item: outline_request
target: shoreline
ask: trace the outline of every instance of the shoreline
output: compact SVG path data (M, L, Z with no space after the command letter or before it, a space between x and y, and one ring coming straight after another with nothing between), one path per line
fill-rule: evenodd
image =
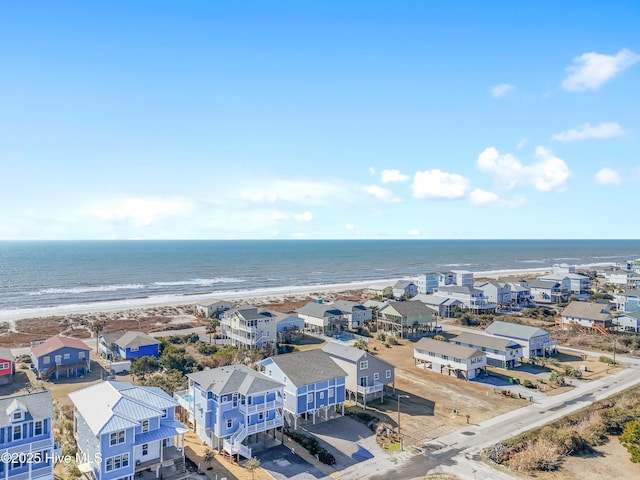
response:
M128 299L80 304L68 304L50 307L34 307L25 309L7 310L0 310L0 324L9 324L9 329L14 329L16 321L28 319L58 317L72 315L83 315L91 316L124 311L137 310L143 311L165 306L182 307L192 305L198 302L216 299L230 301L239 304L244 302L249 303L254 303L258 300L265 300L265 303L276 303L280 300L290 297L297 299L315 295L320 296L355 290L362 290L372 286L380 287L390 285L401 278L391 280L387 279L322 285L277 287L252 290L245 290L214 292L198 294L189 294L177 296L170 295L153 297L148 297L141 299ZM487 278L494 280L500 278L529 277L533 275L543 275L551 272L551 268L540 268L496 270L481 272L474 272L474 279ZM415 280L412 276L405 278Z

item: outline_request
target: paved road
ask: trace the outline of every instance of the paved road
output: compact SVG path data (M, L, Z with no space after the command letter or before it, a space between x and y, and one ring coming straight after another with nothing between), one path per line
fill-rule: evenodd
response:
M620 362L628 364L629 368L623 369L604 378L590 382L583 382L575 388L560 395L546 397L537 402L478 424L462 428L455 432L436 438L426 438L422 441L426 446L424 453L404 452L396 457L378 457L341 471L338 478L346 480L357 480L363 478L374 480L381 480L390 478L409 479L421 477L428 473L448 473L466 480L506 480L514 478L506 471L497 470L485 464L480 457L480 452L484 448L528 430L541 426L640 383L640 359L618 357ZM594 352L579 351L593 356Z

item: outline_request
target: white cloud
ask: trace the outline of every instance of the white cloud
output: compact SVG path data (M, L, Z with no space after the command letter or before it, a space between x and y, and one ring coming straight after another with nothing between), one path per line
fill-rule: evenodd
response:
M346 224L345 227L347 230L352 230L354 229L354 225L352 224Z
M411 236L416 237L421 235L421 233L419 229L411 229L410 231L409 229L408 235Z
M476 188L470 193L469 198L472 205L479 206L483 206L495 204L497 203L499 199L498 195L492 192L487 191Z
M593 52L586 53L573 59L573 63L565 69L569 75L563 80L562 85L565 90L573 92L591 90L596 90L623 70L640 61L640 56L633 52L627 49L622 49L615 55L606 55Z
M380 200L387 202L394 203L399 201L398 197L394 197L393 193L389 190L385 188L381 187L377 185L372 185L363 187L363 191L370 195L375 197Z
M294 214L293 216L294 220L298 221L299 222L307 222L312 220L313 216L311 212L307 211L306 212L299 214Z
M141 227L150 225L159 218L173 216L188 213L192 208L192 201L181 199L144 198L138 197L128 197L112 201L108 201L108 206L100 205L89 208L90 215L102 220L129 221L133 222L135 226Z
M517 186L530 184L541 191L563 190L570 175L569 169L563 160L553 156L545 147L537 147L535 157L537 161L530 165L524 165L514 156L510 154L501 154L493 147L488 147L478 156L477 165L480 170L493 175L498 186L506 190L511 190Z
M608 168L602 168L594 177L596 182L602 185L616 185L621 183L622 179L618 172L612 169Z
M369 174L372 176L374 176L376 172L375 168L373 167L369 167Z
M512 85L507 83L502 83L504 84L499 84L492 87L490 91L492 96L495 98L498 98L503 97L507 95L515 89L516 88Z
M259 184L245 183L244 188L234 195L253 203L266 203L287 202L305 205L324 205L332 203L337 199L343 200L349 191L342 182L333 180L281 179L262 178Z
M527 138L522 138L517 144L517 148L520 149L524 147L527 144L528 140Z
M465 196L469 188L469 180L461 175L444 172L437 169L416 172L412 188L414 198L432 198L455 199L460 198Z
M601 123L596 126L592 126L588 123L586 123L580 127L562 132L553 136L553 140L568 142L573 141L595 138L596 139L609 138L622 135L625 133L624 132L618 123L612 122L607 123Z
M399 182L405 182L411 178L407 175L401 174L399 170L395 169L395 170L386 169L381 172L381 179L382 183Z

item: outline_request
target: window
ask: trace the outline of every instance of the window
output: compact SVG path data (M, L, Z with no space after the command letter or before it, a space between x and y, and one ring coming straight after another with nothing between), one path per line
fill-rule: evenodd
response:
M258 415L258 420L262 421L264 418L264 413L262 412L261 411Z
M114 456L106 459L105 470L108 471L106 472L128 467L129 463L129 456L128 452L123 454Z
M272 371L270 368L268 371L268 376L271 377L272 377Z
M334 396L334 388L330 388L328 391L328 397L331 398Z
M448 360L449 356L448 358L448 355L442 355L442 359L444 360Z
M20 411L13 413L12 419L13 421L17 421L22 420L22 412Z
M307 396L307 399L308 403L313 403L313 399L314 397L313 393L309 393Z
M84 351L80 351L78 355L79 359L84 359L85 357L85 353Z
M43 359L43 364L49 364L50 362L50 357L48 356L44 356Z
M139 347L135 346L136 347L130 347L130 351L133 352L137 352L139 351Z
M65 359L70 359L70 353L65 353L63 356L64 359L67 360Z
M360 364L359 368L362 370L367 369L368 367L368 361L361 361Z
M375 380L379 380L379 373L377 372L375 372L373 376L374 381Z
M20 426L14 426L13 429L13 441L21 440L23 431L22 429L23 425L18 425Z
M144 433L149 431L149 420L147 419L142 421L142 427L141 431Z
M4 363L0 363L0 370L4 370L9 368L10 364L7 362L2 362Z
M121 444L125 442L125 430L119 430L121 431L114 432L110 434L110 446Z
M392 371L390 370L386 370L386 378L389 379L390 379L392 375Z
M43 434L43 422L41 421L36 421L34 424L34 435L38 436Z
M323 391L319 392L319 397L320 399L324 399L324 395L325 393L326 392Z
M286 396L286 392L283 392L283 400L286 400L287 394Z
M233 424L233 419L228 419L227 422L227 427L228 429L232 428Z
M142 447L142 455L145 456L148 454L148 444L143 444Z
M166 418L168 417L168 413L167 409L163 409L162 412L162 418Z

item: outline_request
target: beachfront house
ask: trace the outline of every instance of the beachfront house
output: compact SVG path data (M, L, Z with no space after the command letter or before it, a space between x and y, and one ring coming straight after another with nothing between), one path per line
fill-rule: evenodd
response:
M125 332L103 333L98 338L98 347L101 355L108 360L130 360L145 356L150 356L159 357L159 349L160 341L143 332L130 331Z
M387 362L370 354L365 351L333 342L329 342L322 348L347 375L346 380L346 390L349 399L362 402L364 406L369 402L377 398L384 401L385 387L392 389L395 394L395 367Z
M614 270L606 271L604 273L605 282L612 285L627 289L636 290L640 290L640 275L636 271L618 269Z
M33 479L54 480L54 444L53 425L54 411L52 398L49 391L40 391L16 396L0 398L0 478L6 480L27 480Z
M175 398L193 420L195 432L202 442L217 450L222 450L232 455L238 454L251 459L251 445L260 442L270 431L275 439L277 429L283 426L283 384L241 364L226 366L187 374L189 389L174 393Z
M393 294L393 286L379 286L373 285L365 288L365 293L370 296L377 298L390 298Z
M512 295L511 304L515 306L522 307L527 307L532 305L533 297L532 297L530 288L525 285L515 282L509 282L510 288Z
M495 337L467 332L464 332L450 340L452 343L475 349L485 353L487 357L487 365L493 366L506 369L515 367L523 358L522 346L510 338Z
M278 342L289 343L295 336L301 336L305 326L304 320L296 315L290 315L274 312L276 315L276 333Z
M417 286L415 283L409 280L398 280L393 286L392 290L392 294L394 298L398 299L405 298L411 298L418 293Z
M627 290L623 292L615 295L612 304L616 307L617 312L622 313L627 313L640 312L640 290Z
M343 312L344 316L347 321L348 328L353 329L363 326L366 322L370 322L372 319L372 310L364 305L357 302L346 300L336 300L333 304L333 306L339 309Z
M512 296L511 287L509 283L498 281L479 281L474 283L473 288L482 291L483 294L487 302L492 304L496 304L500 307L506 307L511 305L512 301Z
M474 276L473 272L468 271L464 270L450 270L452 271L440 272L438 274L438 286L441 287L445 286L454 285L465 287L473 287Z
M54 336L41 343L36 344L32 344L31 349L32 367L34 368L38 378L44 380L54 377L58 379L61 377L76 377L85 375L90 369L90 349L85 342L79 339L63 336Z
M2 347L0 347L0 385L4 385L8 384L12 382L15 371L15 359L10 349Z
M416 280L417 290L418 294L431 294L438 286L438 280L439 276L438 272L430 272L425 274L419 275Z
M550 338L550 334L541 328L525 325L499 321L495 321L484 330L486 335L510 339L522 346L522 353L524 358L543 357L556 353L556 342Z
M575 266L572 266L563 264L561 265L554 265L551 273L539 277L538 280L546 281L559 282L561 285L563 290L575 295L588 294L591 287L591 281L590 276L575 271Z
M418 294L411 300L415 301L419 301L423 303L433 312L436 317L449 318L454 316L454 307L463 307L463 303L459 300L453 298L436 296L431 294Z
M132 479L148 469L152 472L154 478L185 478L184 447L184 435L189 431L173 417L178 403L159 387L135 386L126 382L104 381L68 394L74 408L74 430L78 451L84 463L77 465L83 471L91 472L96 480Z
M413 300L409 301L400 301L390 302L378 312L377 329L388 332L400 338L404 338L413 333L419 333L431 330L436 321L432 310L426 306L423 302Z
M194 305L195 315L199 317L206 318L211 318L218 317L222 313L232 308L232 303L224 300L214 299L209 300L204 300L200 301Z
M568 298L568 290L563 287L561 282L555 281L531 280L522 280L520 284L529 288L531 293L532 301L539 304L553 304L566 302Z
M276 330L277 317L274 313L264 309L247 305L242 305L222 313L220 320L220 326L223 338L229 339L232 345L242 348L262 348L277 341Z
M310 302L294 311L305 321L305 329L311 333L327 335L337 331L348 329L348 323L346 317L346 313L334 305L324 303L320 300L314 302Z
M474 348L428 338L422 338L414 345L414 361L417 367L431 370L438 373L466 380L471 380L477 377L486 367L487 363L487 354Z
M490 303L485 296L482 290L467 286L449 285L439 286L437 290L432 294L436 296L450 298L458 300L462 303L464 308L472 312L478 314L489 313L495 311L496 307L496 303Z
M584 328L595 330L606 335L613 324L613 318L608 303L598 303L579 301L571 301L563 311L561 315L561 324L563 329L567 329L576 326L580 329Z
M289 428L298 429L298 419L310 420L314 425L317 421L328 420L330 414L344 414L344 406L346 391L346 372L337 365L330 355L320 349L316 349L273 356L259 362L260 370L266 376L284 385L283 393L285 420Z
M613 318L613 323L617 330L624 332L640 333L640 312L631 312L629 313L624 313L618 316Z

